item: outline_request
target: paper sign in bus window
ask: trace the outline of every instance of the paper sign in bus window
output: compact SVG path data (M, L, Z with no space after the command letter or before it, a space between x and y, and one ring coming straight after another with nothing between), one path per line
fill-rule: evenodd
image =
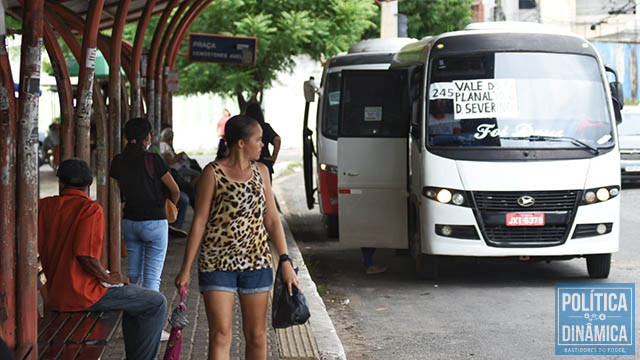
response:
M454 99L455 95L455 87L453 83L449 82L442 82L438 83L431 83L429 91L429 100L446 99Z
M517 115L517 101L516 84L514 79L480 79L476 80L453 81L454 88L454 119L493 118L515 116Z
M329 105L332 106L339 105L340 103L340 91L335 91L333 92L329 92L328 97L329 101Z
M375 121L382 121L382 107L365 107L364 110L364 121L370 122Z

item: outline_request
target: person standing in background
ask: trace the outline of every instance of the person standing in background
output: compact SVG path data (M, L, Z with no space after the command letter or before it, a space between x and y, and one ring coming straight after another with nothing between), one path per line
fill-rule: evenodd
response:
M274 171L273 167L276 161L281 145L281 138L273 129L270 124L266 123L261 109L259 103L250 103L245 110L245 115L257 120L261 127L263 132L262 137L263 147L258 161L266 165L269 171L270 181L272 180L272 176ZM269 149L269 144L273 145L273 152L271 153Z
M219 138L223 138L224 136L224 131L226 123L229 119L230 119L231 115L228 109L224 108L222 117L218 120L217 129L217 134Z
M165 201L164 186L169 190L171 201L177 205L180 195L178 186L171 175L168 167L162 158L157 154L146 151L151 143L151 126L145 118L135 118L128 121L125 125L125 135L128 142L123 152L115 156L111 164L110 176L118 181L125 206L123 216L123 237L125 241L128 255L128 274L133 284L140 284L146 288L159 291L161 276L168 244L168 225L165 209Z

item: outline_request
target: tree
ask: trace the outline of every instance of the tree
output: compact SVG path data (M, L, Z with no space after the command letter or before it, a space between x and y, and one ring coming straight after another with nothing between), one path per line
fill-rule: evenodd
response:
M471 7L472 0L398 0L398 12L407 16L408 37L419 39L424 37L462 29L471 22L473 14ZM370 29L363 35L363 39L380 37L379 26L374 29ZM380 12L379 7L377 12L370 21L380 24Z
M271 88L279 72L293 70L295 55L308 54L314 59L327 58L345 50L360 39L365 30L374 25L370 20L376 10L373 1L351 0L215 0L195 21L190 31L196 33L205 33L241 36L254 36L258 38L256 66L252 67L206 63L191 63L185 58L178 59L177 66L180 73L180 94L213 93L235 96L241 109L245 107L246 103L254 101L261 102L264 90ZM181 52L187 52L187 42L182 44Z

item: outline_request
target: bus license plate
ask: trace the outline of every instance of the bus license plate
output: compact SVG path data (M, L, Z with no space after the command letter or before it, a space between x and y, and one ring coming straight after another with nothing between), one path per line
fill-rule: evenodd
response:
M506 226L545 226L545 213L506 213Z

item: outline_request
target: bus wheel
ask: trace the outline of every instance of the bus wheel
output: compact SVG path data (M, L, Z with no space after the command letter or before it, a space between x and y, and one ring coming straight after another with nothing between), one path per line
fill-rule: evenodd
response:
M416 270L419 275L422 279L428 280L432 280L437 279L438 275L438 258L436 255L420 254L415 259Z
M415 262L416 273L423 279L428 280L432 280L438 278L438 257L434 255L422 254L419 225L416 221L412 230L411 246L410 250Z
M329 238L338 238L339 236L339 227L338 216L336 215L327 215L325 220L326 222L327 230L327 234Z
M594 255L590 255L586 256L587 268L590 278L607 278L609 274L610 270L611 260L611 254L598 254Z

